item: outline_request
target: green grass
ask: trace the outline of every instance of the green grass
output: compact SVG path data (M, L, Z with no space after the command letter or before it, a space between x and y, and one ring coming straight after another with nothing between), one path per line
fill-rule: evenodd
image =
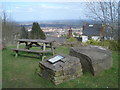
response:
M9 49L13 47L10 47L5 50L3 50L2 56L3 54L2 60L3 64L1 65L3 66L2 71L2 76L3 74L2 81L2 87L5 88L108 88L118 88L118 58L120 58L119 54L117 52L113 52L113 67L111 69L107 70L106 70L102 72L99 75L95 76L90 75L92 74L87 73L79 78L65 82L56 86L50 81L43 78L39 76L36 72L39 68L38 66L39 64L40 59L38 58L34 58L19 56L16 59L14 56L14 52ZM57 48L55 52L58 54L64 53L65 54L69 54L69 48L62 46L58 48ZM52 55L48 54L46 58L50 57ZM29 56L33 54L30 54L30 55L26 54L27 55Z

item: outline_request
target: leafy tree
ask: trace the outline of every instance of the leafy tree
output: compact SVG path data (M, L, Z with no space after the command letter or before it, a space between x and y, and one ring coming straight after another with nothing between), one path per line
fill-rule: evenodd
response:
M37 22L34 22L32 26L31 37L33 39L46 39L46 37L44 33Z
M21 37L19 38L24 39L28 39L28 33L25 28L24 25L21 30Z

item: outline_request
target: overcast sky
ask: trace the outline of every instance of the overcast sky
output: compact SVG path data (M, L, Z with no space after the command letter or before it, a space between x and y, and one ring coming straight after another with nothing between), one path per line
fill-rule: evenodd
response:
M0 4L0 8L4 9L7 12L7 16L9 16L9 18L14 20L17 21L31 21L48 20L56 20L73 19L89 19L87 18L86 18L85 13L87 13L86 7L85 3L86 0L81 0L85 2L82 2L81 3L80 0L51 0L28 0L30 1L26 0L2 0L0 2L2 1L1 6ZM76 1L80 1L79 2L74 2ZM88 1L90 0L87 0ZM47 2L44 2L45 1Z
M86 19L86 18L83 12L85 8L85 5L80 2L6 2L2 3L2 8L4 8L8 15L8 16L14 20L19 21L32 21L37 20L35 21L40 20L56 20L73 19Z

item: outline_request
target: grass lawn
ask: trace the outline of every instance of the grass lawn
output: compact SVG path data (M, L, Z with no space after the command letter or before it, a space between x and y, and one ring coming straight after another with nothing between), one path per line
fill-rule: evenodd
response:
M11 50L9 49L13 47L10 47L5 50L3 50L2 55L2 87L5 88L118 88L118 57L120 60L120 54L116 53L118 52L113 52L113 67L111 69L107 70L106 70L102 72L99 75L95 76L90 75L92 74L87 73L82 76L81 77L74 80L71 80L63 83L56 86L50 81L43 78L39 76L36 72L39 68L38 66L40 59L38 58L34 58L19 56L16 59L14 56L15 53ZM60 53L69 54L69 48L62 46L58 48L57 48L55 52L58 54ZM50 57L51 55L49 54L46 58ZM32 55L31 53L29 56Z

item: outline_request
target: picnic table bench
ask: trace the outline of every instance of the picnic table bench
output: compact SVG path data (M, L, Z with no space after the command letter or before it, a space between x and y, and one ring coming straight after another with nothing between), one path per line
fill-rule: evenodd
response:
M19 51L24 52L32 53L37 54L43 57L40 59L44 60L45 54L45 53L52 52L49 50L45 50L41 51L35 50L21 49L13 48L11 49L16 52L16 55L15 55L17 58L18 54Z
M53 41L42 40L38 39L18 39L17 42L17 48L12 48L12 50L16 52L16 56L15 54L16 58L18 56L18 52L25 52L37 54L42 56L42 60L44 60L45 54L49 52L52 52L53 56L54 54L54 50L55 48L53 46ZM42 50L31 50L29 49L35 46L36 47L42 47ZM19 46L21 43L25 43L25 48L19 48ZM51 50L46 50L46 48L51 48ZM49 44L49 46L46 45ZM40 44L41 43L43 44Z

